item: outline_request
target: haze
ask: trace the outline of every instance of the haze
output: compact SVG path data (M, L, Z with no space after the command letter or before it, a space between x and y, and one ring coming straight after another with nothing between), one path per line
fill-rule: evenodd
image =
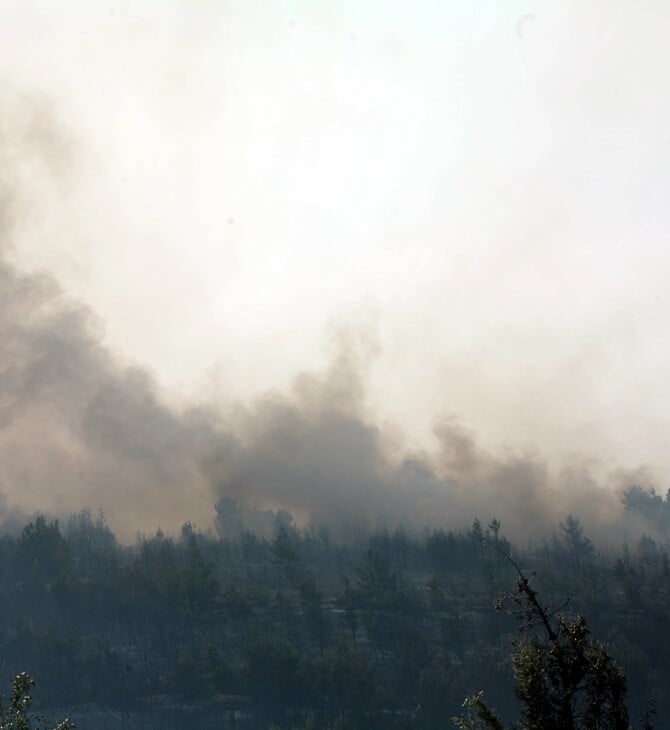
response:
M369 466L383 453L453 452L454 434L476 444L477 463L462 480L491 496L495 486L516 478L508 463L539 466L533 480L588 498L593 473L607 488L623 486L632 470L664 489L670 485L666 374L670 364L667 231L670 216L663 191L670 188L670 56L665 35L670 8L663 2L375 2L371 1L63 3L0 1L0 61L3 103L3 197L12 203L12 229L5 220L2 251L18 272L47 274L85 314L86 331L82 372L106 373L84 382L129 382L113 373L131 364L142 373L131 392L151 392L162 416L146 419L147 431L169 420L170 438L142 455L154 486L191 487L198 496L197 516L206 515L210 482L240 495L249 490L267 503L314 511L303 496L313 475L337 471L328 459L315 465L302 450L329 442L332 431L316 416L318 438L306 438L298 413L310 413L315 399L377 435L341 488L357 494L380 470ZM267 443L277 421L256 400L271 390L291 413L291 427L305 443L287 471L296 486L282 492L281 459ZM202 477L199 467L214 435L203 414L234 413L256 439L248 452L216 446ZM3 478L10 501L36 510L52 460L35 475L24 461ZM98 440L112 437L89 422L85 446L92 454L66 467L74 474L100 457ZM13 269L3 280L20 322L24 288ZM87 499L113 512L114 501L95 491ZM197 439L182 413L198 407ZM165 463L165 443L190 456ZM68 476L50 508L74 493ZM395 493L403 491L398 474L380 480ZM36 488L28 500L17 485L25 475ZM460 455L447 469L452 479L465 468ZM405 513L414 497L405 494L393 514ZM77 392L80 378L68 375L67 392ZM116 461L100 480L109 489ZM1 447L11 453L19 433Z

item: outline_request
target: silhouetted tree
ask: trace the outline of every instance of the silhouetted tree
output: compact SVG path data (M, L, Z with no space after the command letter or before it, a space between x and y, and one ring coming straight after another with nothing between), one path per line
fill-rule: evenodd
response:
M29 713L32 705L32 689L36 684L27 672L23 672L15 677L12 682L12 690L8 704L0 703L0 729L7 730L42 730L74 730L76 726L67 718L52 725L43 718L37 717Z
M18 541L18 556L27 574L35 579L48 585L57 578L62 577L68 570L71 560L71 552L68 542L61 532L58 520L48 523L44 517L40 515L32 522L25 526Z
M521 702L522 721L516 726L524 730L630 730L626 703L626 677L602 645L593 638L583 617L568 618L551 611L540 603L537 592L530 586L530 580L508 556L518 575L516 590L508 595L517 606L516 616L521 620L519 637L513 640L512 661L516 683L515 690ZM479 693L471 696L465 702L466 714L454 719L455 725L463 730L505 730L505 724ZM496 606L501 607L504 598ZM651 727L648 718L646 727Z
M590 560L594 552L594 548L591 540L583 535L583 529L579 519L571 515L567 515L564 522L560 523L561 536L569 552L575 568L580 569Z
M284 524L280 524L276 535L271 544L273 554L276 560L281 566L287 576L292 581L295 577L295 570L298 563L299 559L295 544L294 535Z
M338 643L335 647L323 656L320 661L321 673L328 696L335 701L341 717L348 713L356 717L362 716L371 704L374 691L374 680L372 667L367 657L357 646Z

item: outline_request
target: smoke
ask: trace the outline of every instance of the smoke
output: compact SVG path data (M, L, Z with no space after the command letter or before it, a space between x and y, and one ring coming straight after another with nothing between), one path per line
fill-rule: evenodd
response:
M103 329L90 310L69 299L49 274L20 274L9 262L13 239L29 230L33 236L42 216L49 217L51 209L67 190L73 156L67 136L63 135L46 102L3 88L0 97L1 220L0 261L0 487L11 504L30 514L37 510L59 515L89 505L101 506L124 537L149 524L174 524L176 514L202 517L211 498L199 470L198 438L201 430L190 422L191 415L174 413L163 405L150 374L123 364L102 343Z
M309 520L342 529L351 524L456 527L467 525L476 516L501 519L509 535L529 537L547 533L570 511L579 514L588 525L606 527L618 521L622 506L615 487L625 486L631 474L604 475L597 465L577 460L556 472L538 456L522 452L495 454L479 446L476 436L454 420L445 419L436 426L433 452L405 453L398 427L378 424L366 404L366 371L378 348L370 332L352 327L336 334L331 364L323 374L300 374L289 393L269 393L249 403L216 411L203 405L180 411L169 405L149 372L124 362L104 344L104 329L90 310L68 297L49 274L22 274L9 262L12 240L57 201L67 183L74 155L45 103L3 90L0 134L0 226L0 492L0 513L6 525L16 525L20 515L38 511L64 515L84 507L101 508L122 538L129 539L139 530L176 529L187 519L203 527L211 526L216 498L226 494L247 505L291 510L301 522Z
M463 528L476 517L501 519L509 534L524 538L547 536L567 513L577 513L588 526L602 534L617 522L621 514L620 490L627 482L628 474L608 474L601 483L592 464L575 463L554 472L541 458L521 452L495 455L480 447L475 436L454 421L444 421L434 428L438 447L431 453L405 454L398 446L393 429L386 432L362 414L358 400L363 387L354 355L341 354L333 367L319 378L310 377L309 398L304 395L303 378L298 379L292 395L271 395L236 413L236 440L213 454L206 462L206 472L219 493L229 495L241 501L282 508L345 532L350 524L378 527L401 524L412 530L433 527ZM348 382L351 392L341 391L342 382Z
M364 384L356 355L342 351L323 376L300 375L289 395L269 394L246 406L236 406L226 414L214 414L201 407L179 413L167 406L148 372L124 365L100 343L100 328L89 311L69 301L49 277L22 276L5 263L0 266L0 478L4 490L23 510L72 511L85 506L102 507L117 530L127 537L139 529L175 528L187 518L206 526L211 522L216 495L228 494L246 503L288 509L302 518L339 525L364 520L373 525L402 523L413 528L464 525L476 515L497 516L515 534L536 535L548 530L570 510L599 522L616 516L616 499L611 490L598 485L585 467L573 466L555 478L540 459L524 454L492 455L478 446L475 436L449 420L436 427L438 449L432 454L399 455L392 430L386 432L365 415Z
M22 276L5 263L0 268L1 315L0 322L0 482L5 492L26 510L44 510L55 513L92 504L100 506L126 535L146 524L150 514L153 522L173 524L175 513L181 511L186 517L201 516L204 484L197 467L199 428L190 424L188 416L175 414L162 404L149 374L120 364L99 342L98 328L88 311L69 302L48 277Z

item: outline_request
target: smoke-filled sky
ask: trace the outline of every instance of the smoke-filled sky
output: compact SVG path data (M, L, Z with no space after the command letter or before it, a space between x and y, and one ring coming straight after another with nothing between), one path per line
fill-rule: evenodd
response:
M0 0L0 212L2 216L0 485L9 504L28 511L103 507L121 531L191 518L206 524L214 495L223 492L307 514L331 511L431 515L444 498L444 512L468 521L478 505L465 495L480 494L513 517L517 504L552 503L551 520L570 506L590 503L593 488L617 489L639 468L663 491L670 485L668 296L670 191L670 5L659 0L619 1L282 0L100 2Z

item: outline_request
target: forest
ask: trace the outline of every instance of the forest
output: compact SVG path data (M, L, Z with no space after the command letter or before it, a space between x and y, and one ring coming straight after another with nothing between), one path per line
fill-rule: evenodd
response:
M133 546L119 543L103 516L84 510L61 522L40 515L0 540L2 687L23 670L35 678L34 707L48 717L70 716L78 727L113 728L283 728L450 728L468 696L480 692L507 723L519 717L509 640L518 631L514 612L493 609L499 598L513 588L520 568L549 609L568 617L585 616L590 630L625 673L628 687L627 702L632 724L655 702L657 728L670 726L670 701L664 689L670 685L670 546L666 537L670 504L654 492L633 486L624 494L624 512L650 528L633 543L597 545L589 539L578 515L567 515L545 539L532 543L514 539L494 516L481 516L459 531L355 528L346 538L315 526L297 527L288 513L245 508L229 496L219 499L214 528L201 530L186 522L178 535L139 535Z

